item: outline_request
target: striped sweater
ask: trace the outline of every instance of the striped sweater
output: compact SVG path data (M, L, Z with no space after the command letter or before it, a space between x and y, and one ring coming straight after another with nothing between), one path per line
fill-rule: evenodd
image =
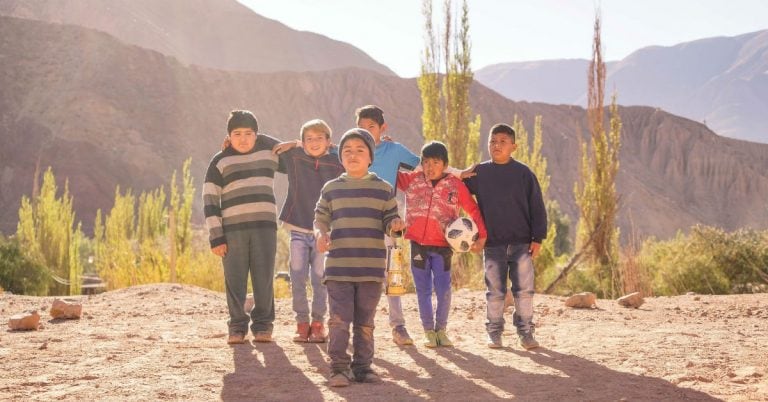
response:
M331 246L325 262L324 282L329 280L354 282L373 281L382 282L385 276L387 250L384 241L384 235L390 224L395 218L399 218L397 211L397 205L391 186L372 172L361 178L352 178L345 174L334 180L328 182L323 188L315 210L315 228L323 232L330 232Z
M212 248L226 243L226 233L228 232L258 228L271 228L276 230L276 204L273 188L275 171L285 173L285 167L279 163L278 155L272 155L272 147L280 141L272 137L258 133L255 145L252 151L242 154L230 147L214 155L207 170L203 190L203 199L206 224L209 230L209 241Z

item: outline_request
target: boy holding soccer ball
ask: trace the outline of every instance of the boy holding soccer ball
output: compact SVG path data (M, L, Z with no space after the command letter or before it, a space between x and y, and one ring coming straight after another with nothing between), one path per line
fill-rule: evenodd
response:
M488 239L484 249L485 280L487 288L487 316L488 348L503 348L501 335L504 329L504 303L507 290L507 277L511 280L515 309L513 320L522 348L531 349L539 346L533 335L534 329L533 316L534 272L533 259L538 253L542 241L547 235L547 216L539 183L534 173L525 165L512 159L511 155L516 148L514 130L507 124L497 124L491 128L488 139L488 149L491 160L479 164L474 171L477 175L464 180L470 192L475 195L484 219L488 227Z
M453 252L444 235L445 228L459 217L459 211L462 207L471 217L477 225L479 236L470 249L476 253L483 249L487 235L484 222L477 205L466 187L460 179L445 172L448 162L448 152L444 144L434 141L425 145L421 151L421 162L422 170L418 172L398 172L397 181L397 188L405 192L406 208L406 230L405 238L411 240L411 269L416 290L421 321L425 332L425 347L453 346L446 333L447 322L451 301L451 259ZM437 305L433 314L432 296L433 284L437 299Z

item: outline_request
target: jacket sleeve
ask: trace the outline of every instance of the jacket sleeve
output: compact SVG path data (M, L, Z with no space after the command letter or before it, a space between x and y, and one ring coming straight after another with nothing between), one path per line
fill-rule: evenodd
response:
M210 247L213 248L226 243L226 239L224 233L223 228L221 208L221 195L223 179L217 165L218 160L214 158L209 165L207 170L203 187L203 197L204 213L206 225L209 231L209 239Z
M462 208L472 219L478 227L479 238L487 238L487 230L480 209L467 188L461 180L457 180L457 186L459 194L459 201Z
M532 240L534 242L541 243L542 240L546 238L547 232L547 219L546 208L543 200L543 196L541 190L538 180L535 175L531 172L531 178L530 183L528 204L530 209L529 214L531 220Z
M397 171L397 188L401 190L406 191L410 186L418 172L407 172Z

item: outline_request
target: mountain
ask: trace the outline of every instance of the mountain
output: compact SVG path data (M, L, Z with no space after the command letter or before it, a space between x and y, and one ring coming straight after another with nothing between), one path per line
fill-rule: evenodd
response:
M102 32L79 27L0 16L0 152L0 230L7 234L14 231L21 194L30 194L36 163L53 168L58 180L68 179L78 217L88 231L97 208L111 209L116 184L140 192L167 182L173 169L179 169L183 160L192 156L194 180L199 191L208 161L220 146L228 112L238 107L253 110L259 119L261 131L285 140L296 138L302 122L321 116L335 129L334 137L354 125L353 110L360 105L378 103L385 111L392 136L414 150L420 149L421 103L416 81L354 68L317 72L246 73L187 66L171 57L122 42ZM621 107L620 112L624 123L621 165L617 186L623 198L619 221L623 234L655 235L664 238L699 222L728 229L768 227L768 210L764 196L768 193L768 146L719 137L702 124L650 107ZM531 132L534 116L543 115L544 147L551 177L551 195L576 222L572 191L580 156L579 140L588 134L584 108L512 101L477 83L470 90L474 110L482 116L483 143L491 124L521 116ZM278 192L283 192L285 183L282 177Z
M750 141L768 143L768 73L768 30L732 37L708 38L667 47L654 46L640 49L618 62L607 63L607 91L617 90L619 104L654 106L705 124L718 134ZM478 70L475 75L477 80L513 100L537 101L558 104L586 104L586 76L589 60L551 60L546 61L497 64Z
M123 41L175 57L182 63L227 70L262 72L289 71L320 71L348 67L358 67L394 76L392 71L352 45L309 32L296 31L279 22L261 16L234 0L0 0L0 15L76 25L103 31Z

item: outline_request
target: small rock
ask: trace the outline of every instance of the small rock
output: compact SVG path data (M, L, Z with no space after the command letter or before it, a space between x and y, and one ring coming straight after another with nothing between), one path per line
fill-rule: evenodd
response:
M696 295L696 293L691 291L690 291L685 294L691 296L693 295Z
M50 310L50 315L55 319L79 319L82 314L82 304L78 302L70 300L58 299L57 297L54 301L52 306Z
M625 307L638 308L644 303L644 299L639 292L635 292L628 295L622 297L617 300L618 304L619 304Z
M38 311L33 311L14 315L8 320L8 325L11 330L38 330L40 326L40 317Z
M596 294L589 292L584 292L582 293L574 294L566 299L565 304L567 307L580 308L596 308Z
M695 301L699 301L700 300L700 296L696 296L692 299Z

